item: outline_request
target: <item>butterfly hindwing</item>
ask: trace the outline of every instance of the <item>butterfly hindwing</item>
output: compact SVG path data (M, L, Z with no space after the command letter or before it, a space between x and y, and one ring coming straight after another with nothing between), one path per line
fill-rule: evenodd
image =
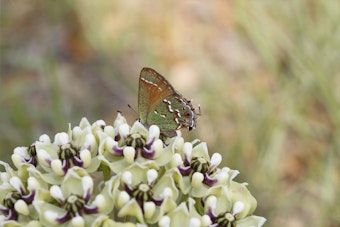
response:
M160 103L160 99L161 100L175 93L173 88L162 76L152 69L148 68L143 68L140 75L139 82L139 92L138 105L140 118L143 123L147 123L147 118L150 110Z

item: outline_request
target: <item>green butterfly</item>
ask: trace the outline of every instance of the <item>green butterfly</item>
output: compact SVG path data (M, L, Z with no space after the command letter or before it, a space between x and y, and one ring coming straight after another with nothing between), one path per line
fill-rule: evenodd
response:
M138 103L138 110L141 123L148 127L153 124L158 126L163 134L169 137L176 136L176 130L183 128L187 128L192 131L196 126L196 121L200 114L195 112L195 108L191 105L191 101L184 98L182 95L175 91L168 81L161 75L151 68L143 68L141 71L139 80Z

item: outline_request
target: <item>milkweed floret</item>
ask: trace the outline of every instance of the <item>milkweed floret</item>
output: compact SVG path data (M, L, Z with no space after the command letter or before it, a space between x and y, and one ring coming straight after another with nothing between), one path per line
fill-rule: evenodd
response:
M253 214L257 204L255 199L244 184L236 182L235 178L239 172L226 167L220 167L223 157L217 152L209 155L207 144L196 139L187 143L180 135L170 138L164 137L156 124L146 128L137 120L131 127L120 112L112 125L107 124L101 119L92 124L84 117L76 127L69 126L67 131L58 133L53 137L44 134L29 146L15 148L11 158L16 169L12 169L9 164L0 161L1 165L5 171L0 173L0 223L6 226L140 226L188 226L192 227L205 226L262 226L266 219Z

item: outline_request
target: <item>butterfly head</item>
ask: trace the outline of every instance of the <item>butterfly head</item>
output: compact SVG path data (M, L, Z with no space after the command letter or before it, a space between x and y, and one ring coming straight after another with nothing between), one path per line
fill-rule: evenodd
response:
M190 130L196 128L196 121L199 117L201 113L200 112L200 106L199 109L198 107L199 111L197 114L196 109L192 106L190 99L189 101L185 100L183 108L183 118L185 120L181 123L180 128L184 127L189 129Z

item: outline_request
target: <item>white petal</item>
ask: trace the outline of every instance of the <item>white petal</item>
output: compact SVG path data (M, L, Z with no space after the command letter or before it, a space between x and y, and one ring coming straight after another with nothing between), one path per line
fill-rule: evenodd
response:
M81 160L83 161L83 167L86 168L91 164L91 160L92 160L90 151L86 149L83 149L85 150L80 151L80 155L79 155Z
M201 225L201 221L197 218L190 218L189 225L189 227L200 227Z
M124 206L130 199L130 197L128 193L124 191L123 191L119 193L117 201L117 207L120 208Z
M116 136L115 135L115 129L110 125L106 126L105 125L104 131L106 134L112 137Z
M212 222L209 216L207 215L203 215L201 219L202 223L202 226L208 226L212 224Z
M39 137L39 141L45 143L51 143L50 137L48 135L44 134Z
M93 147L96 143L96 140L94 135L92 134L87 134L85 137L84 147L87 149L90 149L91 146L93 149Z
M21 192L21 189L23 189L23 186L21 181L20 178L19 178L15 176L14 176L10 178L10 184L19 192Z
M175 153L172 158L171 163L171 167L177 167L183 164L183 161L181 155L177 153Z
M117 116L114 122L114 128L116 128L120 126L121 125L126 123L126 119L122 116L122 114L118 112Z
M73 227L83 227L85 226L85 222L83 218L81 216L77 216L73 218L72 217L71 223Z
M27 205L25 201L24 203L24 201L20 199L21 200L19 200L15 203L14 207L17 212L26 216L28 216L30 213Z
M126 146L123 151L123 154L127 163L130 164L132 164L134 161L135 153L135 149L132 147Z
M120 125L118 131L119 129L119 133L124 139L129 133L129 125L125 123L125 124Z
M131 185L132 183L132 176L131 172L127 171L126 171L122 174L122 178L121 178L123 182L127 184L127 185Z
M170 198L174 195L173 194L172 190L168 187L166 187L161 195L162 198L167 199L165 198Z
M41 187L39 181L34 177L29 177L27 181L28 185L27 188L30 190L36 190L40 188Z
M169 217L170 216L163 216L160 220L159 222L159 226L162 227L170 227L171 221Z
M107 137L105 140L105 147L104 145L105 150L106 150L111 153L113 152L113 148L117 146L118 144L115 140L110 137Z
M151 139L155 138L159 138L160 132L160 130L158 126L156 125L151 125L149 129L149 138Z
M44 214L46 220L51 224L57 225L58 224L57 219L58 217L58 213L51 211L46 211Z
M153 183L155 179L156 180L158 176L158 172L154 169L151 169L147 171L147 176L148 184L151 185L152 181Z
M23 161L23 157L20 155L13 153L11 157L13 163L15 167L19 169L20 165Z
M204 175L203 174L199 172L195 172L192 176L191 185L192 187L196 187L203 182L204 178Z
M50 193L52 197L59 201L65 201L62 191L60 187L56 185L53 185L50 189Z
M186 156L186 157L190 158L192 153L192 144L188 142L185 142L183 146L183 151Z
M18 155L22 157L25 157L26 155L27 147L16 147L13 152L13 153Z
M94 125L92 126L105 126L106 124L104 120L98 120L92 124Z
M154 202L144 202L144 214L145 218L149 219L150 218L154 215L156 208L156 206Z
M40 163L47 167L50 167L50 163L52 160L51 156L48 153L48 152L43 149L41 149L37 151L37 156L39 160L39 164Z
M228 175L229 170L228 172L222 169L222 170L217 173L216 176L217 179L220 184L223 184L227 183L227 182L229 178L229 173Z
M217 198L214 196L209 196L206 201L206 204L207 208L210 208L214 211L216 208Z
M93 181L91 177L89 176L84 176L82 179L82 185L84 192L88 193L86 192L90 191L88 192L92 193L93 187Z
M78 126L77 126L73 128L72 131L72 135L73 137L77 137L81 136L82 132L82 129Z
M62 168L62 164L61 160L57 159L53 159L55 160L52 160L51 165L51 167L55 174L60 175L58 176L63 176L65 174Z
M214 153L211 158L211 165L216 166L217 166L221 163L222 159L222 158L221 154L217 153Z
M67 133L63 132L59 133L58 133L55 135L54 144L59 145L63 145L68 143L69 142L69 138Z
M234 216L239 213L243 211L245 206L243 202L239 201L238 201L234 203L233 208L233 214Z
M163 142L159 139L158 139L154 141L151 147L152 151L153 149L155 153L154 158L158 158L163 152Z
M93 202L93 205L97 206L99 209L99 211L104 210L107 205L107 201L106 201L104 196L100 194L98 194Z

